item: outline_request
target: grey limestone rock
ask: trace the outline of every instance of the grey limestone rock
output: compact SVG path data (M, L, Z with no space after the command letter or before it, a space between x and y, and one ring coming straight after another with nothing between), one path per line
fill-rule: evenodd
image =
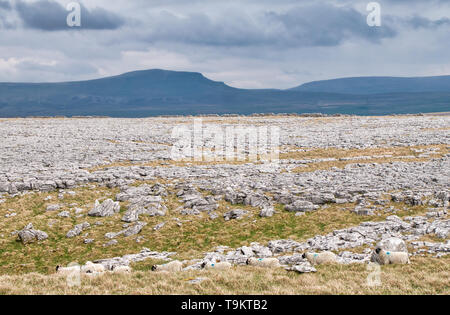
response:
M75 237L79 235L85 230L89 228L90 228L90 224L88 222L84 222L84 223L76 225L73 229L69 231L66 235L67 238L71 238Z
M55 204L47 206L46 211L58 211L61 207L61 206L57 204Z
M261 216L259 217L271 217L275 214L275 210L274 210L273 206L264 206L261 210L259 215Z
M225 221L229 221L235 219L240 219L247 215L248 215L248 211L240 209L235 209L225 213L224 216Z
M70 212L66 211L63 211L59 213L58 216L64 218L69 218L70 216Z
M310 212L318 209L319 207L313 204L312 202L304 200L296 200L296 201L289 205L286 205L285 208L287 211L294 212Z
M120 211L120 206L119 202L115 202L111 199L107 199L101 203L97 200L96 199L95 204L93 208L88 214L89 216L98 217L107 217L112 216Z
M308 262L303 262L305 263L300 263L296 265L289 267L286 268L286 270L290 271L294 271L298 273L314 273L318 271Z
M17 236L18 234L18 240L22 242L23 244L27 244L32 243L36 241L42 241L47 239L48 237L47 233L44 232L39 230L35 230L32 223L30 223L22 230L18 231Z
M148 259L159 260L166 260L166 261L170 260L170 256L172 256L177 253L171 252L161 252L151 251L145 247L142 251L136 254L125 255L121 257L117 257L106 259L95 260L94 263L102 264L107 270L112 270L118 266L129 266L130 263L143 261Z
M165 222L164 222L162 223L161 223L157 225L152 229L155 231L157 231L161 229L165 226Z

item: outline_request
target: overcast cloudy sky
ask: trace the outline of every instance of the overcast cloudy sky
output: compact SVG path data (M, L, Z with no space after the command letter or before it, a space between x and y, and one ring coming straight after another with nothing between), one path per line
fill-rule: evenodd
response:
M82 4L81 28L69 28L66 23L68 0L0 0L0 82L29 82L81 80L118 74L130 71L155 68L201 72L207 77L236 87L251 88L289 88L308 81L351 76L418 76L450 74L450 0L381 0L382 27L369 27L366 22L367 15L366 6L371 1L329 0L117 0L93 0L77 1Z

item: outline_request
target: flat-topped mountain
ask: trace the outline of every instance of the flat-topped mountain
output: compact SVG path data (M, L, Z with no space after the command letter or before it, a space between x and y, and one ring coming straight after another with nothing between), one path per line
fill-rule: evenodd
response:
M381 77L340 79L308 83L290 90L264 89L242 89L230 87L222 82L212 81L199 73L158 70L146 70L126 73L116 76L86 81L53 83L0 83L0 117L96 115L118 117L139 117L174 114L184 115L193 114L223 114L227 113L244 114L273 112L278 113L304 113L319 112L327 114L342 113L348 114L371 115L450 111L450 77L410 78L385 78Z

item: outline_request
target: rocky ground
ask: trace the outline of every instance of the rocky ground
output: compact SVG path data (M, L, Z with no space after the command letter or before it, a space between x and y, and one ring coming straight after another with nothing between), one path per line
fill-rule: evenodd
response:
M204 281L215 281L214 273L203 271L204 262L228 261L240 272L260 273L245 265L249 257L276 257L281 265L279 276L294 274L300 277L320 277L320 273L328 274L337 267L314 267L301 255L306 252L333 251L337 256L337 264L349 270L376 260L373 250L377 245L387 250L408 252L411 260L408 270L419 264L440 265L432 276L449 276L450 226L448 212L450 197L450 115L421 116L355 117L302 117L272 116L250 117L203 117L203 127L278 127L280 131L280 159L268 165L259 161L175 161L170 157L177 140L171 135L175 126L184 126L190 130L194 128L190 117L136 119L83 118L73 119L1 119L0 125L0 245L0 293L15 293L10 284L26 288L31 272L38 278L54 274L56 265L94 261L111 271L117 266L132 266L133 272L150 273L151 264L180 260L189 279L179 280L195 286ZM405 293L449 293L449 285L444 283L411 292L406 284ZM287 293L316 293L301 287ZM281 293L274 289L266 288L252 293ZM215 139L205 138L201 142L208 147ZM385 265L385 273L395 272ZM384 286L380 293L392 292ZM200 290L196 293L222 293ZM362 269L361 273L366 277L369 272ZM403 277L414 277L414 271Z

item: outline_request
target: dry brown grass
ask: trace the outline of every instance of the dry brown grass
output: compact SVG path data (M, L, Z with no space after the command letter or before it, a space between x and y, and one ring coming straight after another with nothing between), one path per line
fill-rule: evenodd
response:
M440 243L444 240L443 239L438 237L434 234L427 234L422 236L416 240L413 241L419 241L435 243Z
M0 216L4 216L8 209L14 209L20 215L0 222L0 229L6 233L14 229L19 229L30 222L49 234L49 239L38 244L23 245L8 236L0 240L0 294L449 294L449 258L436 259L415 257L411 266L383 266L382 287L368 287L365 282L369 272L364 265L337 266L319 266L316 274L299 275L282 269L272 270L244 267L236 267L227 272L193 271L174 274L157 274L149 271L151 265L158 262L150 260L134 264L132 275L118 275L108 274L94 279L83 278L81 287L68 287L65 278L54 274L55 265L120 256L140 251L144 246L159 251L165 250L178 252L176 259L202 258L202 253L220 245L227 245L234 248L256 241L263 243L275 239L290 238L301 242L317 234L324 235L334 230L354 226L362 222L384 220L388 214L373 217L359 216L350 212L354 204L335 205L298 217L293 213L286 212L281 205L277 205L277 214L271 218L260 218L258 209L240 205L233 206L223 201L217 211L220 215L232 208L244 208L253 215L240 220L225 222L221 219L211 220L205 215L184 217L174 212L180 203L170 190L171 195L164 202L170 210L166 217L152 218L143 216L141 220L148 223L140 235L146 239L143 243L135 243L135 237L118 237L119 245L103 248L105 232L122 230L121 213L109 218L80 218L63 219L45 211L46 205L57 202L56 193L35 193L13 198L0 205ZM63 199L64 204L79 203L87 212L95 200L113 196L119 191L102 187L89 188L76 188L77 195ZM92 227L88 232L90 238L96 239L95 243L87 245L82 243L82 236L71 239L64 238L67 232L74 225L85 221L91 222ZM426 207L411 207L396 203L399 216L423 214L427 211ZM186 280L202 277L209 279L199 284L191 284ZM155 232L152 227L161 222L168 222L162 230ZM173 219L190 220L179 227ZM51 201L43 201L49 195L55 198ZM101 221L104 225L94 226L95 221Z
M94 218L86 216L78 218L59 218L57 212L45 212L46 206L53 203L61 203L65 205L61 210L68 210L67 204L76 203L85 210L84 215L90 210L96 199L114 198L118 190L101 187L75 189L77 195L73 197L67 196L62 202L56 199L57 192L45 193L35 193L13 198L0 205L0 218L8 213L8 209L12 209L19 215L0 221L0 228L3 235L0 239L0 274L19 274L38 271L45 274L52 273L57 264L67 265L71 262L83 263L89 260L114 257L138 252L144 247L159 251L175 251L180 259L200 258L205 251L209 251L220 245L225 245L235 248L255 242L265 243L270 240L290 238L300 242L319 234L326 234L334 230L357 225L365 221L382 220L390 214L384 213L374 217L359 216L348 211L353 208L354 204L330 205L324 209L298 217L294 214L283 210L283 206L276 205L277 212L273 218L259 218L259 209L241 205L232 205L222 200L217 211L219 216L234 208L242 208L253 214L240 220L224 221L222 217L212 221L205 213L198 216L184 216L175 211L181 204L171 190L169 197L165 198L165 203L169 210L165 217L140 216L140 220L148 224L139 235L143 237L143 241L139 243L135 242L136 236L127 237L119 236L117 245L109 247L102 247L108 240L104 235L108 232L117 232L123 229L121 219L127 203L121 203L121 213L109 218ZM8 234L12 231L21 229L31 221L36 229L48 232L49 239L38 244L23 245ZM91 224L91 228L82 233L79 237L68 239L64 236L75 225L86 221ZM399 211L398 216L426 213L426 207L403 207L407 210ZM154 231L153 226L166 221L165 227L158 231ZM94 243L86 245L82 242L86 238L96 239ZM53 201L43 201L49 195L54 197ZM182 220L182 227L177 225L176 217ZM100 227L94 224L101 221ZM88 232L87 238L82 236Z
M431 158L400 158L388 158L370 159L358 161L330 161L314 163L309 164L304 167L297 167L291 171L295 173L299 173L312 172L322 170L328 170L332 168L338 168L342 169L349 165L358 163L359 164L383 163L402 162L426 162Z
M250 161L248 157L247 157L242 161L236 159L229 161L224 158L217 160L212 161L208 161L204 159L201 161L194 161L193 159L181 160L155 160L142 163L142 162L123 161L106 164L97 166L87 169L87 171L92 172L100 171L111 168L122 167L131 167L135 166L142 167L140 166L149 167L179 167L202 166L227 165L240 165L248 163L256 164L262 164L264 160L270 160L270 155L258 155L255 161ZM215 150L211 150L212 153Z
M422 128L419 130L424 131L450 131L450 127L444 127L440 128Z
M280 159L296 159L300 160L307 159L332 158L340 159L341 158L352 158L364 156L373 156L392 155L393 157L416 156L421 155L414 150L427 150L436 149L437 151L436 155L440 155L449 153L448 144L441 144L437 145L408 146L402 147L383 147L360 149L358 149L325 148L325 149L318 148L304 149L307 151L296 151L280 154Z
M406 147L390 147L378 148L356 149L342 149L338 148L316 149L301 151L297 151L279 154L281 159L294 159L298 160L309 159L322 159L333 158L338 160L309 163L302 167L297 167L291 171L296 173L311 172L319 170L327 170L334 167L343 168L350 164L390 163L395 162L424 162L434 158L439 158L450 152L448 144L442 144L440 145L414 146ZM434 150L428 157L419 157L422 153L416 150ZM359 157L372 157L364 159L356 159ZM350 160L341 160L344 158L350 158Z
M103 170L111 168L124 167L142 166L149 167L172 167L176 166L180 167L199 166L203 165L204 166L212 165L231 164L243 164L247 162L234 161L226 162L219 162L215 161L209 162L203 161L197 162L199 161L186 161L164 160L153 160L155 161L144 162L144 163L140 162L136 162L126 161L116 162L104 165L100 165L92 168L86 169L90 172L94 172Z
M371 271L367 270L367 266L362 264L317 266L318 272L314 274L299 274L279 269L275 270L244 266L236 267L229 271L199 271L181 272L173 274L163 274L146 271L136 271L129 275L108 274L95 278L82 278L81 287L67 287L66 277L54 275L48 276L35 273L17 276L0 276L0 294L150 294L154 295L163 294L202 294L211 295L234 294L262 294L271 295L284 294L288 295L311 294L450 294L450 289L448 279L450 279L450 257L436 259L413 257L411 265L397 265L383 266L381 270L381 286L370 287L367 283L367 278ZM198 284L191 284L187 281L199 277L208 279Z
M303 148L299 151L293 151L285 153L280 153L279 158L282 159L297 159L295 160L333 158L337 159L348 158L354 158L368 156L372 156L375 158L369 159L354 160L344 161L332 161L313 163L308 164L306 167L300 167L293 170L293 172L312 172L318 170L325 170L334 167L342 168L349 164L360 163L360 164L379 163L388 163L397 161L408 162L423 162L431 159L440 157L450 152L446 143L439 145L416 146L404 147L394 147L355 149L328 148L324 149L313 149ZM143 162L121 161L98 166L87 169L90 173L111 168L122 167L142 166L149 167L171 167L175 166L182 167L197 166L232 165L240 165L248 163L261 164L263 160L270 159L270 156L264 156L258 155L256 161L249 161L248 157L243 161L234 160L232 161L197 161L189 160L185 161L167 160L158 160ZM421 154L413 150L429 150L432 149L438 149L428 157L417 158ZM293 150L297 147L287 146L283 148ZM375 156L392 155L392 157L377 157ZM409 157L414 156L414 158Z

